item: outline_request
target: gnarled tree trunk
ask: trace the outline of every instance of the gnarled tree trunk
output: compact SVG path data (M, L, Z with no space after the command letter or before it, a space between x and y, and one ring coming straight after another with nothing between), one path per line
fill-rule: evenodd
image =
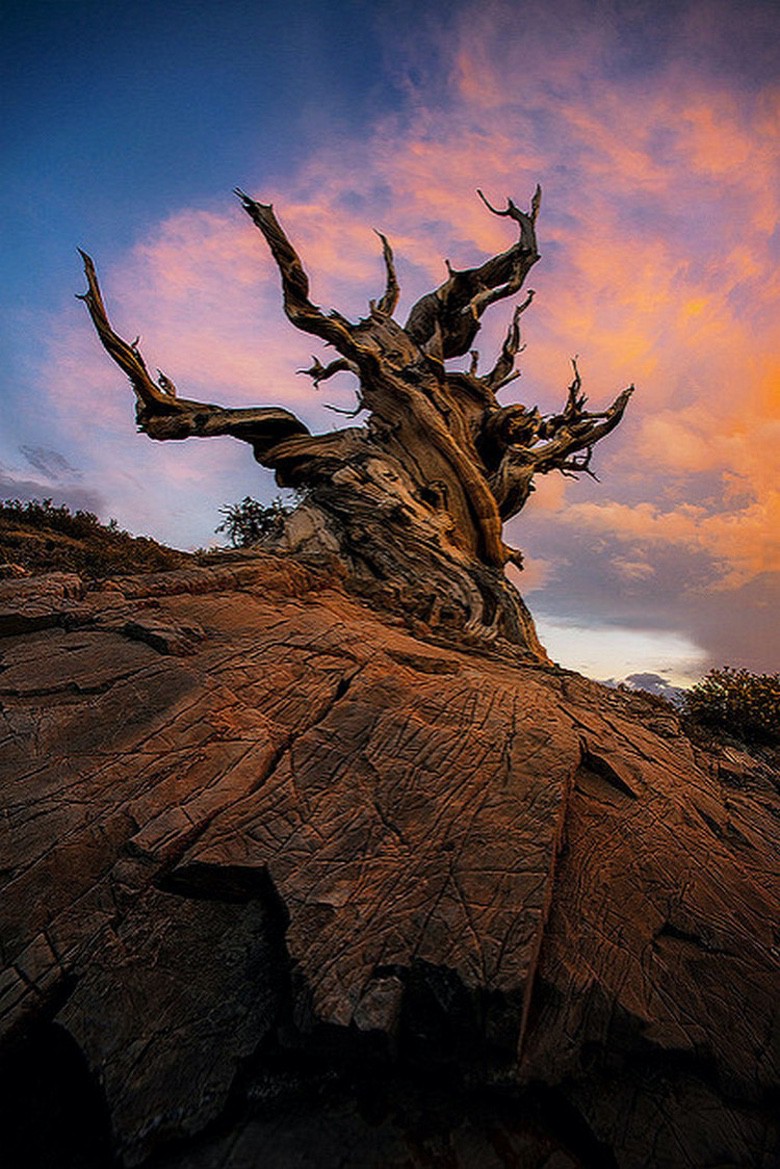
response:
M82 252L89 286L84 298L104 348L129 377L137 397L137 419L140 429L158 441L226 433L251 444L256 460L275 471L279 485L303 489L304 501L286 520L278 545L302 557L337 557L356 585L374 590L434 624L463 629L475 637L503 637L537 660L547 660L528 610L503 571L508 561L521 565L521 556L502 541L502 523L521 510L533 489L534 476L556 470L566 474L588 473L593 445L618 425L633 388L625 389L605 412L586 412L577 366L562 413L546 418L522 405L501 406L496 395L517 376L513 366L520 347L519 317L532 300L532 291L517 305L499 357L489 372L479 374L477 353L470 350L487 307L519 292L538 257L535 227L540 200L538 187L527 214L509 200L505 210L496 210L481 196L491 212L511 219L519 229L519 239L507 250L473 269L455 271L447 262L447 280L414 304L403 327L393 317L399 293L391 246L381 235L387 285L366 318L352 324L336 311L325 313L310 301L307 274L272 208L236 191L245 209L264 236L281 274L285 312L292 323L333 347L340 355L326 366L316 359L307 372L317 384L345 369L359 378L359 407L368 412L367 424L315 436L289 411L274 407L231 409L181 398L165 374L153 381L137 347L122 340L109 324L92 260ZM444 362L471 352L467 370L451 371Z

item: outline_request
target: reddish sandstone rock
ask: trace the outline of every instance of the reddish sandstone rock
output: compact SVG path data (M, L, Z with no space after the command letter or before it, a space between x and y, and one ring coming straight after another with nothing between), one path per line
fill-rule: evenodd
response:
M128 1166L154 1155L181 1169L264 1166L594 1166L644 1167L774 1165L771 1094L777 1084L776 773L747 755L736 761L699 755L668 713L554 667L529 664L510 649L440 641L347 595L339 584L285 559L254 555L213 567L126 578L90 591L69 574L0 583L3 820L0 1002L7 1076L48 1056L106 1108L112 1145ZM27 1129L16 1128L16 1157Z

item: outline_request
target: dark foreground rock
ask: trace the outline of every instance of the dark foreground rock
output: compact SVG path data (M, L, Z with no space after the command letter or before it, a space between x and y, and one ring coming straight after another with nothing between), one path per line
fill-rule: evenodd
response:
M440 1166L445 1169L776 1166L777 1083L777 774L745 754L698 754L668 713L555 668L525 663L507 651L434 642L423 626L413 634L292 561L257 556L214 567L125 578L93 591L67 573L0 584L2 808L1 878L2 1164L32 1169L144 1164L175 1169L258 1169Z

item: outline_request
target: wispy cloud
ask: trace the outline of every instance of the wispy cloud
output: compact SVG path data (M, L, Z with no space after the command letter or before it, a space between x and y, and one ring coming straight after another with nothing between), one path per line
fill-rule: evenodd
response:
M70 479L80 479L82 476L80 471L73 467L61 452L46 447L23 445L18 448L28 464L52 480Z

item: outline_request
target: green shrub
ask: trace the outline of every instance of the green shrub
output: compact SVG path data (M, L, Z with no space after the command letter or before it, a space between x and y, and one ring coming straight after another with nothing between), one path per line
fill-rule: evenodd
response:
M694 723L720 733L728 734L749 743L780 743L780 674L754 674L745 669L726 667L709 671L706 677L683 696L683 708L685 716Z
M248 547L281 534L285 518L291 509L285 507L277 496L268 507L247 495L241 502L221 508L219 513L225 516L224 521L214 530L219 533L224 531L233 547Z

